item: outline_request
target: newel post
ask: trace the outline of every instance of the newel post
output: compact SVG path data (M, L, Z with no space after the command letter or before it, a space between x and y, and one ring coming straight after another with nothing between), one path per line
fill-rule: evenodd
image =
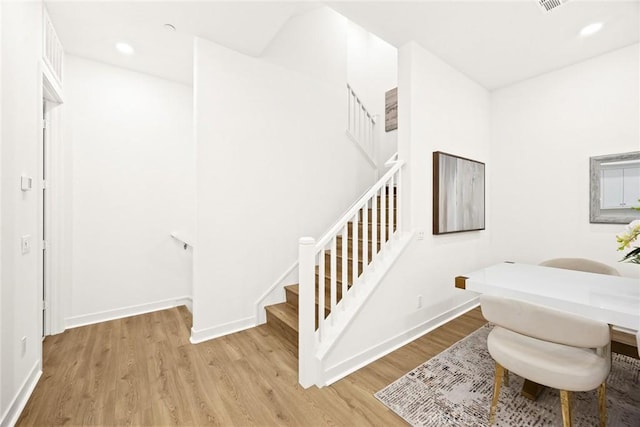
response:
M299 312L298 339L299 382L305 389L317 383L317 368L315 354L315 258L316 253L315 248L316 241L310 237L302 237L299 241Z

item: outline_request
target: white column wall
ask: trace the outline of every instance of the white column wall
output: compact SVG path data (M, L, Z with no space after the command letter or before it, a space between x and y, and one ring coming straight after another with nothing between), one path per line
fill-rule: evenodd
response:
M320 237L374 180L374 170L345 136L346 116L345 65L346 39L332 48L336 60L343 70L341 83L337 78L320 79L316 73L305 73L302 63L294 70L285 68L287 61L274 61L276 48L272 46L266 59L249 57L198 38L196 45L196 73L195 77L198 193L197 214L197 247L195 255L193 341L199 341L255 325L255 305L259 298L297 258L298 239L303 236ZM293 46L289 38L296 34L285 31L280 34L284 39L273 42ZM321 46L317 46L320 58L329 58ZM328 70L336 70L337 64L326 64ZM308 51L314 51L314 46L307 46Z
M336 345L324 360L325 366L335 377L351 371L419 336L440 323L456 315L473 304L474 296L454 288L454 277L486 265L489 260L491 230L469 232L435 236L431 234L432 214L432 151L443 151L483 162L490 168L490 93L485 89L417 44L412 42L399 49L399 157L407 161L406 172L403 179L405 226L413 232L424 232L424 240L417 240L417 234ZM487 174L486 201L490 201L491 183ZM486 216L491 217L492 207L487 202ZM422 306L418 305L418 296L422 296Z
M42 262L40 220L40 170L39 162L42 142L42 96L40 67L42 26L42 4L38 2L2 2L2 15L0 21L1 45L1 129L0 230L1 234L0 319L0 369L2 380L0 384L0 425L9 425L15 422L30 393L41 373L41 318L40 303L42 296ZM33 176L33 190L24 192L20 188L20 175ZM31 251L25 255L21 253L21 236L31 235Z
M72 280L65 292L67 305L64 309L66 326L71 327L183 304L189 304L192 291L192 252L170 237L170 233L176 231L188 236L194 235L195 221L195 147L193 138L192 87L85 59L67 54L65 58L65 99L63 123L65 127L65 169L70 170L68 211L71 246L68 253Z
M489 224L492 230L492 257L494 261L509 260L536 264L546 259L561 257L581 257L593 259L611 265L627 276L640 276L637 266L619 263L622 253L617 251L615 235L623 231L624 224L589 224L589 157L640 150L640 70L639 49L637 44L495 91L492 95L492 163L488 169L492 184L492 210Z
M3 107L3 103L0 101L0 176L2 176L2 148L3 134L2 130L3 114L2 115ZM3 32L0 28L0 100L2 99L2 81L3 77L2 64L3 51L2 48ZM3 398L4 392L3 387L0 386L0 424L4 419L4 409ZM0 240L2 237L2 198L3 190L0 184ZM0 384L4 384L2 377L3 377L2 370L2 361L3 357L1 347L0 350ZM0 288L2 287L2 266L0 262ZM3 331L0 326L0 343L3 343ZM0 23L2 23L2 2L0 2ZM0 306L4 311L4 307L2 304L2 291L0 290ZM0 243L0 259L2 259L2 246Z

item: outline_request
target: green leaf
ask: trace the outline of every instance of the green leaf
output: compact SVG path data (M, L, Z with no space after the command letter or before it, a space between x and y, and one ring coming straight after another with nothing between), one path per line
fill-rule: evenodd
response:
M638 264L640 264L640 247L634 249L625 255L620 262L628 262Z

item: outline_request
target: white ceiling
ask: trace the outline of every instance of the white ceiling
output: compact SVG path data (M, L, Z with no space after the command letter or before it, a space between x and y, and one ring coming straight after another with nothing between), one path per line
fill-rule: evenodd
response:
M549 12L543 12L535 0L465 1L378 2L366 4L351 2L339 2L329 4L337 11L397 47L414 40L486 88L494 89L572 64L638 42L640 33L640 1L598 0L573 0ZM588 38L579 37L579 31L592 22L604 22L604 27L600 32Z
M383 2L374 1L334 2L327 3L348 18L397 47L414 40L488 89L494 89L553 70L638 42L640 37L640 0L618 1L573 0L549 13L542 12L535 0L469 1L443 1ZM308 1L261 2L221 1L175 1L159 2L141 1L109 2L47 0L47 7L65 49L69 53L185 83L191 85L193 57L192 39L194 35L211 40L249 55L259 56L290 17L319 6L318 2ZM581 38L578 34L582 27L597 20L605 24L601 32L589 38ZM124 56L115 50L115 42L129 42L137 52L134 56ZM178 30L171 33L162 26L168 22Z
M218 43L248 55L259 56L287 20L292 16L318 5L311 2L245 2L211 1L70 1L45 0L47 9L66 52L72 54L143 72L191 85L193 75L193 36L198 36ZM124 56L115 49L115 44L122 41L127 42L136 50L134 55ZM176 32L169 31L163 26L168 23L176 27Z

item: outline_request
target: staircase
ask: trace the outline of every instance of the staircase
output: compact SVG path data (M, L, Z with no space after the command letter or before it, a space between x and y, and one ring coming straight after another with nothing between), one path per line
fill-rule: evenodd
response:
M359 212L356 231L354 235L354 221L349 221L345 234L336 236L335 278L336 290L336 304L342 300L344 289L350 290L353 285L353 272L356 264L358 279L365 270L363 236L366 236L367 246L367 268L374 259L373 242L375 238L375 254L379 254L397 227L397 201L396 186L381 190L386 194L377 196L376 213L369 207ZM267 323L295 348L296 352L298 348L299 310L299 284L292 284L284 287L286 295L286 302L265 306ZM324 253L324 275L320 274L320 265L315 266L315 308L316 330L318 327L318 311L322 300L325 319L331 312L331 285L332 281L331 254L327 249ZM325 297L321 299L319 293L321 276L324 276L322 291ZM355 262L353 258L354 252L354 238L357 242L357 254ZM370 222L361 220L365 217L369 219L373 218L377 219L375 226ZM343 250L344 240L346 234L346 251ZM342 257L347 254L347 263ZM346 287L342 286L346 277ZM347 271L343 271L345 263ZM381 211L384 204L384 213Z

